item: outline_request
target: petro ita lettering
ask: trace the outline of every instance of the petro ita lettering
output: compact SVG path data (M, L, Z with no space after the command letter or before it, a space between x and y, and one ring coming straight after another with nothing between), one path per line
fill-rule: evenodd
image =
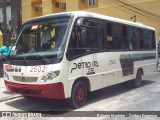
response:
M92 61L94 62L87 62L73 63L73 67L74 66L71 70L71 74L73 71L74 70L79 69L92 68L99 67L98 62L96 61Z

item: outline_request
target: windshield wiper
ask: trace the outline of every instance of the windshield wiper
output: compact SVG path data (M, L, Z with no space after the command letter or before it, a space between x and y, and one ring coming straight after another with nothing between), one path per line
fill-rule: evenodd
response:
M36 55L37 58L39 58L39 57L43 59L41 59L43 64L45 65L49 63L49 61L44 57L40 55Z
M26 58L27 57L23 56L24 61L27 66L30 62L26 60Z
M49 63L49 59L48 61L44 56L40 55L34 55L30 56L15 56L11 59L16 59L14 60L18 59L22 58L21 59L25 61L23 62L27 65L31 63L30 62L29 60L39 60L45 65Z

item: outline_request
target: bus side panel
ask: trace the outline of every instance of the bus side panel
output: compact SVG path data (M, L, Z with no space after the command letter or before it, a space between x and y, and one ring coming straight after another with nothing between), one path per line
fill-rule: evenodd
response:
M102 74L103 87L104 87L120 83L130 80L135 79L136 77L137 72L141 67L145 75L156 70L156 52L154 51L134 51L130 51L126 52L122 51L123 52L108 52L104 53L104 56L106 56L106 60L105 60L107 64L105 65L106 69Z
M99 89L116 84L131 80L136 78L136 75L139 68L143 68L142 69L145 75L146 74L152 72L156 69L156 53L154 52L150 52L140 51L137 53L136 51L132 52L128 52L104 52L87 55L68 62L68 72L69 82L68 81L69 88L68 86L69 90L70 88L68 96L70 97L72 86L75 80L79 78L84 77L88 78L90 83L90 91L98 90Z
M94 54L86 55L76 59L68 62L68 75L69 83L70 87L68 88L72 88L74 81L78 79L79 78L85 77L88 78L88 79L90 83L90 91L96 90L102 88L102 74L105 69L106 69L105 64L106 66L106 58L105 60L106 56L105 57L103 53L102 53L96 53Z
M103 76L103 87L109 86L120 83L133 79L136 77L136 72L134 71L136 71L134 67L134 60L132 58L132 52L128 52L124 51L120 52L117 51L113 52L115 51L111 52L106 52L107 57L106 58L107 63L106 67L107 69L108 70L104 71Z
M145 76L147 74L153 72L156 70L157 61L156 56L156 51L146 51L148 52L144 51L140 51L137 53L138 52L133 52L132 54L132 58L134 61L134 71L136 75L138 69L141 68L142 68L142 69L144 73Z

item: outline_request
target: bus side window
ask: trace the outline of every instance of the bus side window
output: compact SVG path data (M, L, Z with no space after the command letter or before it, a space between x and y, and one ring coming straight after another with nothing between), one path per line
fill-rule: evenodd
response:
M143 30L144 38L144 49L155 49L155 37L154 36L155 32L150 30Z
M133 32L134 32L131 26L130 28L129 26L128 31L128 37L129 39L128 40L129 46L128 46L131 51L133 48L133 34L134 36Z
M104 24L102 23L98 23L98 37L97 35L98 39L97 37L98 41L99 46L100 44L100 49L103 50L104 50L105 45L104 36Z
M122 26L122 47L120 48L124 49L128 49L128 40L127 31L127 27L126 26Z
M71 33L71 35L69 43L68 48L77 48L77 44L76 31L74 29Z
M81 28L81 31L77 34L79 39L78 40L78 47L81 48L87 48L88 47L87 40L87 29L85 28Z
M86 20L84 21L79 21L84 23L83 24L79 24L79 25L76 24L73 29L71 34L70 39L68 46L68 55L70 58L85 54L87 54L93 51L99 50L99 46L97 34L98 30L97 25L97 23L91 20ZM78 19L77 21L79 22Z
M151 31L151 37L152 45L152 49L156 49L156 47L155 36L155 32L153 31Z
M90 21L88 21L84 24L86 25L81 27L80 35L80 39L78 43L79 44L79 48L91 50L92 51L97 48L98 49L99 47L97 43L97 28L95 23Z
M140 30L140 49L144 49L144 43L143 34L143 30L142 29L138 29Z
M107 38L106 36L107 44L106 49L110 49L108 50L113 49L113 42L112 31L112 27L111 23L107 23Z
M74 28L71 33L71 34L68 46L67 56L68 58L72 58L76 56L77 54L77 50L78 48L77 43L78 39L77 41L76 29Z

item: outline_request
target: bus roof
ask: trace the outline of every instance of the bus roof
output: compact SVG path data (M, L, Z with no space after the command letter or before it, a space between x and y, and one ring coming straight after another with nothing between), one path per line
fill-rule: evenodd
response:
M155 30L155 28L145 25L141 24L143 23L138 22L134 22L118 18L108 16L95 13L91 12L81 11L75 11L71 12L64 12L60 13L52 14L47 15L35 18L32 20L31 21L37 20L40 19L47 18L51 17L55 15L73 15L77 18L78 17L89 17L96 18L104 20L106 20L118 23L129 25L142 28L148 29Z

